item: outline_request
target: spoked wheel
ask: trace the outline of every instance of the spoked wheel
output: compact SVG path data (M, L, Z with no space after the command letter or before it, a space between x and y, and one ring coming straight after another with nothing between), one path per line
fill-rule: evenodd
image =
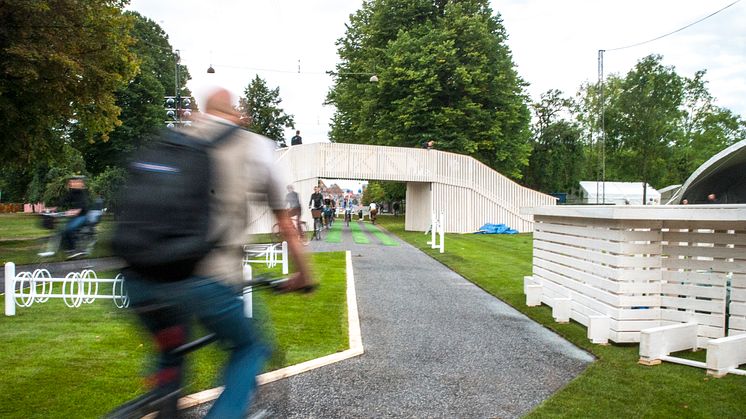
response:
M299 226L299 239L303 245L307 245L310 241L309 237L307 233L306 223L304 222L300 222L298 228Z

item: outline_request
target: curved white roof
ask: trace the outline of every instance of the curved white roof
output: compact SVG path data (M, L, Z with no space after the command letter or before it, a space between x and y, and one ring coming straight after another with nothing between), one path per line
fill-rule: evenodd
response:
M670 200L668 204L678 204L683 198L687 198L691 203L703 203L709 193L716 193L721 199L726 195L728 203L742 203L742 191L734 190L731 194L727 193L735 188L744 188L743 182L738 182L739 176L743 176L746 165L746 139L732 145L713 156L692 173L681 188Z

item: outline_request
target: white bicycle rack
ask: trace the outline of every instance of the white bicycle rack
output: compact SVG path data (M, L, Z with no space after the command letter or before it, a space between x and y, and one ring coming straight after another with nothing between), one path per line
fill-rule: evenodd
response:
M431 215L431 222L430 227L426 233L430 232L431 236L431 240L426 243L430 244L432 249L439 249L439 253L444 253L444 240L445 236L444 225L444 216L442 212L438 214L433 212Z
M289 271L288 253L287 242L283 241L282 243L272 244L253 244L244 246L244 265L249 264L264 264L270 269L275 267L279 264L281 264L283 275L287 275Z
M129 299L124 284L124 279L120 273L113 279L98 278L95 272L87 269L80 272L70 272L63 278L54 278L47 269L37 269L32 272L16 272L14 263L9 262L5 264L5 316L15 316L16 306L29 307L35 303L45 303L51 298L60 298L69 308L76 308L84 304L90 304L99 299L111 299L117 308L125 308L129 306ZM111 293L106 295L99 295L99 284L112 284ZM61 284L60 292L55 293L55 284Z

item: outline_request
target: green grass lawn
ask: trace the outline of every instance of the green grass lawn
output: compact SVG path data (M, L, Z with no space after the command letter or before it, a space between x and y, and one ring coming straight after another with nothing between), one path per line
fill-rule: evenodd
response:
M44 250L47 238L53 233L41 227L38 214L18 214L0 214L0 263L13 262L18 265L46 262L52 262L64 260L64 255L60 254L47 258L41 258L36 254ZM98 235L98 241L94 250L92 257L103 257L111 255L110 242L113 226L112 216L105 216L97 227Z
M146 371L152 349L148 335L140 328L132 312L116 308L110 300L100 300L76 309L67 308L60 299L52 299L45 303L36 303L29 308L18 308L16 317L3 317L0 321L0 364L4 373L0 385L0 418L88 418L99 417L119 404L143 392L142 373ZM311 261L316 277L322 284L313 295L276 295L256 292L255 311L266 327L265 332L278 348L268 368L274 369L348 349L346 302L345 257L343 252L311 254ZM216 380L224 355L214 344L192 355L188 386L190 393L220 385ZM98 274L102 278L114 277L114 272ZM4 310L4 299L0 299L0 310Z
M596 356L597 360L579 376L529 414L528 417L577 417L600 418L629 417L662 418L746 418L746 377L731 375L719 379L709 378L702 369L666 363L653 367L638 366L639 348L637 344L622 345L612 344L605 346L591 344L586 336L586 328L578 323L560 324L554 322L549 306L526 307L523 291L523 277L532 273L532 238L531 234L503 235L446 234L445 253L441 254L427 246L430 236L419 232L405 232L403 217L380 217L379 222L382 226L531 318ZM703 360L704 350L688 356Z

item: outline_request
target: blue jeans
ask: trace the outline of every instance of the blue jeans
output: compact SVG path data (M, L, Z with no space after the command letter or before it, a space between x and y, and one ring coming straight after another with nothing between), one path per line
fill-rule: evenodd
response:
M206 417L211 418L244 418L256 387L256 379L269 355L269 348L262 342L252 319L245 318L243 305L236 292L230 287L214 279L196 276L175 282L163 282L147 280L130 271L125 274L127 288L131 303L143 323L153 336L159 351L154 384L161 388L176 389L181 388L183 376L183 356L173 356L169 351L189 341L188 326L192 317L196 317L210 332L215 333L223 347L230 350L230 358L224 369L224 390Z
M65 250L71 250L75 249L75 236L78 231L86 224L87 218L85 215L72 218L68 221L62 234L62 245Z

